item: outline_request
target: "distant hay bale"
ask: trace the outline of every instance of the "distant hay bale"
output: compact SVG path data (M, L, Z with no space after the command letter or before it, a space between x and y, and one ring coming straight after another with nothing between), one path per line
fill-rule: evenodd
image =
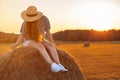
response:
M85 42L84 45L84 47L89 47L90 45L90 43L89 42Z
M50 67L50 65L45 61L37 50L29 47L22 47L20 48L14 50L14 51L7 53L4 55L0 57L0 80L84 80L83 75L79 68L74 61L66 52L59 50L57 50L60 58L61 63L67 68L68 68L69 71L65 73L60 73L62 72L56 73L51 72Z

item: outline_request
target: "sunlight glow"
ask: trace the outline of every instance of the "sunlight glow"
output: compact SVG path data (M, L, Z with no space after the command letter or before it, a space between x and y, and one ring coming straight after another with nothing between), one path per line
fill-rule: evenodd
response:
M118 5L111 2L95 1L94 2L82 3L75 7L75 10L73 14L80 15L78 16L77 16L76 20L80 22L86 26L92 29L99 30L106 30L111 29L114 24L116 23L118 16L120 13L117 11L120 10Z
M21 17L21 12L27 8L28 6L33 5L37 7L39 11L40 11L49 18L51 27L51 32L55 32L68 29L73 29L71 30L78 29L88 29L101 30L116 29L120 29L120 1L118 0L68 0L70 1L66 0L29 0L0 0L0 31L7 32L20 33L20 31L21 25L23 21Z

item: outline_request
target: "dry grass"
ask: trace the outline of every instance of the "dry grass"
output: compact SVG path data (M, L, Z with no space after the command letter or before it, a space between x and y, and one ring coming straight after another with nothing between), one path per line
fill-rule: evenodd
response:
M90 47L84 47L82 43L78 43L72 44L74 43L70 43L64 44L66 43L61 43L56 47L67 51L68 51L71 56L73 56L76 61L81 68L84 74L86 79L89 80L120 80L120 44L115 43L114 45L114 43L110 44L112 43L92 43L91 42ZM1 54L7 50L10 46L10 44L0 44L0 52Z
M120 44L109 44L111 43L107 44L103 43L104 44L95 43L97 44L91 44L90 47L85 48L84 46L83 48L83 44L62 44L57 46L58 48L68 51L71 56L73 56L76 61L80 67L81 67L86 79L89 80L120 80Z
M0 56L5 53L9 51L10 50L10 46L13 44L7 43L0 43Z

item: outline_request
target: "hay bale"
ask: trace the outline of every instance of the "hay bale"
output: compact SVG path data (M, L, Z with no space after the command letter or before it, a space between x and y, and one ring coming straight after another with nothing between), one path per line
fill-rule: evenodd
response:
M89 47L90 45L90 43L89 42L85 42L84 45L84 47Z
M6 54L1 57L0 58L0 80L84 80L83 77L83 75L79 69L79 68L71 57L63 51L59 50L58 51L58 55L59 53L60 60L63 65L65 65L65 67L69 69L69 72L65 73L60 73L62 72L56 73L51 72L50 67L50 66L41 56L37 50L29 47L22 47L20 48L19 48L11 52Z

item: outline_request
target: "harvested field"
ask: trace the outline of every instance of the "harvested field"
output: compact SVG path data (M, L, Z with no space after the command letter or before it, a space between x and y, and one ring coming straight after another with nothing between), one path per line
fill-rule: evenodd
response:
M94 43L90 44L90 47L84 47L82 43L80 44L62 44L62 43L56 47L58 47L58 48L68 51L69 54L74 57L75 60L82 70L86 79L89 80L120 80L120 49L119 51L120 47L120 44L102 43Z
M77 63L84 74L84 75L86 79L87 80L120 80L120 44L118 43L90 43L90 46L89 47L85 47L84 48L83 43L59 43L59 45L57 45L57 48L67 51L74 59ZM8 50L8 47L10 47L10 44L0 44L0 51L1 55ZM4 50L2 49L3 47L4 49Z

